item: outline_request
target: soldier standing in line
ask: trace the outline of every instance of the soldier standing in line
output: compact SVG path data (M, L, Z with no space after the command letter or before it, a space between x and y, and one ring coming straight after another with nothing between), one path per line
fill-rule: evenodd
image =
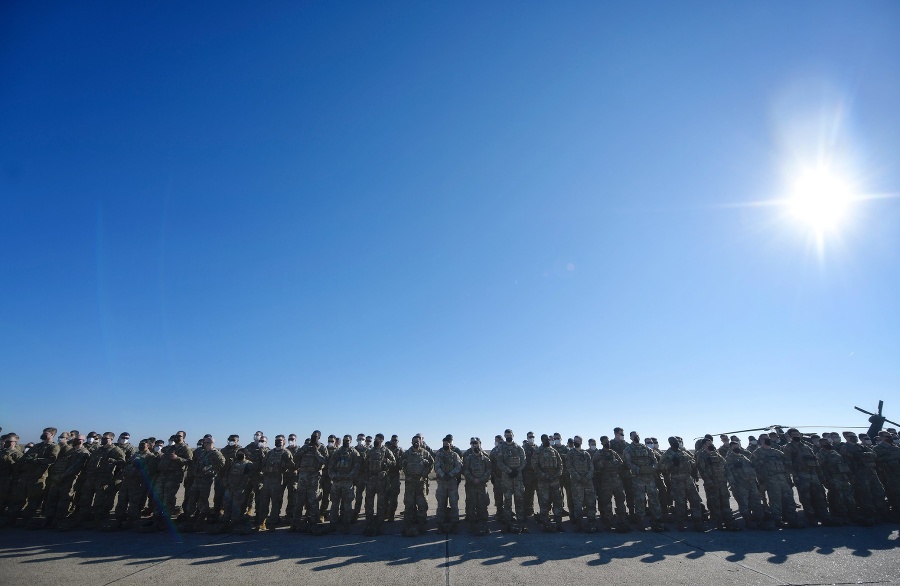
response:
M294 470L294 463L291 454L284 446L285 436L280 434L275 436L275 447L267 452L263 461L263 487L260 494L259 506L256 512L256 522L260 531L264 531L268 528L275 529L280 523L280 518L285 488L285 476Z
M434 468L437 479L437 485L436 496L437 500L436 521L439 531L446 533L456 533L459 517L458 502L459 498L458 487L458 479L462 470L462 462L458 454L452 450L452 436L447 435L444 439L442 448L434 454ZM446 519L449 509L449 519Z
M3 436L3 445L0 451L0 524L4 524L8 521L6 515L8 506L11 504L13 487L16 481L17 463L22 458L22 453L18 446L19 436L14 433L10 433Z
M632 522L637 523L638 520L635 511L633 483L633 478L627 466L622 466L620 473L620 478L625 495L629 517ZM620 458L624 462L624 450L629 444L624 438L624 429L617 426L614 430L614 438L609 441L610 447Z
M246 513L249 519L251 512L251 507L255 511L259 510L261 503L261 494L263 486L263 463L268 452L267 442L267 438L261 431L257 431L254 437L254 441L245 446L247 457L254 465L249 477L249 483L246 491L244 507Z
M693 527L694 531L702 531L701 502L699 494L693 480L692 473L695 463L688 453L682 450L678 438L670 437L668 441L670 447L662 455L659 465L659 469L668 474L670 485L670 493L674 500L674 515L679 531L686 530L686 502L690 502Z
M224 455L214 447L214 439L209 436L202 439L202 452L192 461L193 475L193 481L191 485L190 493L187 498L185 509L186 520L182 530L191 531L199 529L209 514L209 499L214 479L219 476L226 463Z
M87 464L91 454L84 446L85 435L76 435L72 440L72 445L63 458L57 460L54 466L59 466L61 471L58 476L55 491L48 495L45 511L46 521L45 526L49 528L57 527L64 530L71 522L66 521L70 514L75 496L74 487L79 476Z
M214 486L215 490L213 502L213 512L216 520L221 519L223 512L225 491L226 493L225 473L228 467L234 459L237 450L240 449L239 443L240 439L237 434L233 434L228 437L228 444L220 450L225 460L225 465L220 473L216 478L214 482Z
M900 446L894 444L889 431L880 431L878 437L878 443L872 448L877 456L876 464L878 473L886 492L890 510L888 516L895 521L900 520Z
M859 443L859 439L854 432L844 431L843 435L847 441L841 445L840 453L850 466L851 474L851 483L854 488L855 498L866 524L877 524L887 513L884 490L876 473L876 467L877 455L872 449Z
M768 497L770 521L779 527L803 528L796 514L796 504L794 500L786 467L785 456L781 451L773 448L771 437L761 436L760 448L753 452L751 460L761 485L765 487ZM784 519L788 519L786 525Z
M598 507L605 525L609 528L615 526L617 531L621 533L630 531L626 506L626 494L621 478L622 470L628 471L619 454L611 448L611 442L606 435L600 437L602 447L593 457L594 468L600 472ZM613 516L612 501L615 500L615 517Z
M730 485L746 528L757 527L768 529L775 529L772 525L763 525L765 513L760 496L756 472L748 456L750 452L744 452L736 441L731 441L731 449L725 459L727 481Z
M244 504L246 500L245 494L248 489L248 482L254 471L254 464L248 457L246 449L240 448L235 453L235 459L225 468L224 476L226 491L224 497L224 510L223 519L225 531L232 531L234 523L239 523L241 533L251 530L245 522Z
M597 532L596 519L596 505L597 501L593 486L593 467L591 454L582 449L582 438L577 435L573 438L573 447L567 454L568 467L571 483L573 498L573 506L571 518L577 532L585 530L589 533ZM583 527L583 518L585 506L587 517L587 527Z
M841 455L835 449L831 439L823 436L819 441L819 450L817 456L823 476L823 482L828 492L828 498L832 515L837 517L840 524L846 524L852 520L858 522L862 522L857 513L857 508L853 488L850 481L851 475L850 467Z
M535 451L533 460L535 473L537 477L537 487L540 521L545 532L562 531L562 515L563 509L560 479L563 469L562 459L559 454L551 444L548 434L541 434L541 445ZM553 509L553 520L551 523L550 512L551 505Z
M112 442L115 436L112 432L105 432L101 437L100 445L92 454L85 468L86 478L81 496L80 519L86 527L93 528L97 527L106 520L113 506L112 497L113 488L118 468L125 465L125 453Z
M806 519L807 525L815 526L820 522L831 527L836 524L828 511L826 495L821 479L821 469L817 458L811 447L804 442L799 431L792 427L788 432L789 441L783 448L783 452L786 456L790 464L790 469Z
M320 510L320 523L324 521L325 516L330 515L330 509L332 504L331 495L331 489L332 485L331 478L328 471L328 463L332 455L338 448L338 441L336 436L332 434L328 436L328 441L325 445L327 458L326 463L323 467L322 471L321 484L322 490Z
M498 457L498 465L502 473L503 501L503 527L505 531L518 532L526 531L524 509L524 484L521 476L525 465L525 456L523 448L513 442L514 435L511 429L506 429L504 433L505 442L500 446ZM515 504L515 518L513 514L513 504Z
M355 498L351 520L352 523L356 523L360 515L364 499L366 487L366 480L364 477L362 467L361 467L356 478L354 480ZM369 439L369 443L366 443L366 435L361 433L357 435L357 444L355 447L360 457L360 462L364 462L367 453L370 448L371 438Z
M383 445L384 439L383 434L379 433L375 435L374 445L366 451L366 458L363 466L366 485L365 511L366 519L366 527L363 534L370 536L378 536L381 526L385 518L386 508L386 497L388 488L387 481L388 471L398 466L392 451Z
M158 467L159 456L150 451L148 441L144 440L138 443L138 450L131 459L125 464L122 487L120 491L116 508L116 518L120 523L123 529L131 528L135 522L140 520L142 508L146 502L148 492L152 485L150 478L155 475L155 471Z
M535 439L535 435L533 431L529 431L525 440L522 445L525 454L526 460L525 468L523 474L523 480L525 488L524 499L526 519L535 516L535 510L534 505L537 486L537 476L534 470L533 463L533 458L536 448Z
M490 457L482 451L480 438L474 437L470 441L470 448L465 454L463 462L463 474L466 480L465 484L466 498L466 517L470 530L479 535L487 535L488 504L487 481L491 478L492 465Z
M735 530L740 529L734 521L732 512L730 508L730 496L728 490L725 461L713 444L712 440L704 439L700 451L696 453L696 460L699 473L703 479L706 496L706 502L712 522L720 529Z
M400 464L404 451L399 445L398 436L395 434L391 436L391 441L385 445L393 453L396 464L388 470L387 478L386 505L386 522L393 522L395 517L398 506L400 490Z
M415 536L426 526L428 506L426 496L427 477L434 465L433 457L422 445L422 439L418 435L413 437L411 448L407 449L403 455L401 462L401 469L405 475L404 512L404 536Z
M502 435L496 435L494 446L489 453L492 463L492 474L491 478L493 495L496 512L496 519L503 523L503 491L502 482L503 474L498 461L500 450L503 440Z
M665 530L662 520L662 514L655 481L658 469L658 464L654 455L647 447L640 442L640 438L638 432L632 431L630 435L633 442L624 449L624 462L633 475L632 482L634 493L635 512L639 523L642 525L646 507L645 500L649 502L652 516L651 529L658 532Z
M154 516L157 529L164 529L174 510L176 501L176 496L184 478L186 467L191 463L193 451L186 445L183 435L179 432L171 437L172 443L162 449L158 467L159 471L155 488L156 496L160 501Z
M354 484L361 465L359 452L350 445L352 437L348 434L343 436L342 446L332 454L329 463L329 474L332 481L332 506L328 531L334 531L340 523L344 533L348 533L353 512Z
M296 472L292 470L286 475L285 480L287 491L287 503L285 509L285 520L290 526L293 522L293 516L296 504L297 477ZM297 444L297 435L293 433L288 435L286 448L290 453L296 468L296 456L300 448ZM308 441L304 445L308 445Z
M45 428L42 433L40 442L27 451L19 460L17 466L17 479L13 486L10 505L7 514L9 522L14 523L17 516L22 516L27 520L34 516L43 501L49 469L56 460L59 453L59 446L54 441L56 428Z
M321 534L321 517L319 507L319 489L322 471L327 465L329 456L326 446L320 442L321 432L316 429L311 435L308 442L298 449L294 458L294 465L297 471L296 483L297 487L295 506L291 528L292 531L309 531L317 535Z

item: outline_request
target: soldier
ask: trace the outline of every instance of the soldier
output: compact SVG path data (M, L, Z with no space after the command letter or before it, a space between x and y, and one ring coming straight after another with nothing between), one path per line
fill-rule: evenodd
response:
M246 449L241 448L236 451L234 460L229 463L224 473L225 486L226 490L224 498L224 511L223 520L225 524L225 530L231 531L234 522L244 524L244 504L246 500L246 492L249 486L249 479L254 473L254 464L249 458ZM249 531L249 526L244 526L241 531Z
M487 527L488 507L487 481L491 478L492 465L490 457L482 451L480 438L474 437L470 441L470 448L465 454L463 462L463 473L465 477L466 505L467 512L466 517L470 530L479 535L486 535L488 531Z
M207 517L209 512L209 502L210 494L214 480L224 469L226 462L224 455L214 447L214 439L210 436L202 438L202 450L198 450L199 456L195 451L191 467L193 471L193 480L186 502L185 510L186 520L180 529L187 531L197 530Z
M10 503L7 512L8 521L13 523L19 515L29 520L35 514L42 503L49 470L58 457L59 447L54 441L54 437L57 431L55 428L45 428L41 436L41 442L24 452L16 466L16 479L11 492Z
M263 464L268 451L267 442L267 438L261 431L257 431L254 435L254 441L250 443L244 448L247 453L247 457L254 465L249 475L249 483L246 491L244 507L249 519L251 507L258 511L261 505L261 494L263 487Z
M876 464L878 472L886 491L890 510L890 517L895 521L900 520L900 447L894 444L890 434L886 431L881 431L878 436L879 442L872 448L877 456Z
M501 446L504 438L500 435L496 435L494 446L491 450L489 455L492 462L492 477L491 477L493 497L496 510L496 518L502 522L503 518L503 491L502 482L503 474L499 466L498 460Z
M700 451L695 454L698 470L703 479L707 505L709 509L712 522L720 529L735 530L741 529L735 522L730 507L730 496L728 492L727 477L725 465L725 461L710 439L704 439Z
M670 485L670 493L674 501L674 515L679 531L686 530L686 502L690 502L693 527L694 531L702 531L701 500L692 476L693 469L696 465L690 454L681 449L681 445L676 437L668 437L669 448L663 453L659 463L659 469L668 474Z
M19 436L14 433L10 433L3 436L3 444L0 450L0 524L5 524L7 509L11 502L12 490L16 480L17 464L22 455L18 447Z
M808 525L815 526L820 522L832 526L836 524L829 513L827 505L825 491L820 478L821 472L818 460L810 446L803 441L800 433L796 428L792 428L787 431L790 441L783 447L783 452L787 457L790 463L790 468L798 494Z
M293 516L296 505L297 476L295 471L291 471L285 478L287 490L287 504L285 508L285 519L288 524L293 524ZM288 435L286 448L290 453L296 468L296 456L301 446L297 446L297 438L296 434L292 433ZM307 438L303 445L308 445L309 439Z
M45 521L42 526L50 528L54 527L68 517L74 496L74 486L78 476L86 464L90 454L84 446L85 436L79 435L72 438L72 443L64 450L60 450L61 455L53 465L52 472L55 477L53 485L48 493L45 501L44 510Z
M577 435L573 438L573 446L567 454L568 470L570 476L573 499L573 506L571 519L574 524L576 533L584 529L589 533L597 532L596 519L596 505L597 501L593 486L593 467L591 454L582 449L582 438ZM587 525L585 529L582 525L585 506L587 510Z
M183 481L186 467L191 463L193 452L186 444L181 431L170 437L172 443L162 449L158 467L158 475L155 487L155 494L159 501L154 517L157 529L164 529L174 511L177 493Z
M240 449L239 444L240 439L237 434L233 434L228 437L228 444L220 450L221 453L225 459L225 464L214 482L214 486L213 513L217 520L223 515L224 500L226 489L225 474L229 466L234 459L236 452Z
M759 488L755 469L747 456L751 453L743 451L737 441L731 441L731 449L725 459L726 469L726 477L731 488L746 527L757 526L767 529L774 529L774 526L770 524L763 526L765 514L759 492Z
M755 451L758 447L758 442L755 436L752 435L748 437L748 446L747 451L751 453Z
M332 503L330 498L332 485L328 470L328 463L332 455L338 448L338 440L336 436L332 434L328 436L328 441L325 445L327 457L326 463L323 467L322 471L321 482L322 492L320 509L320 523L324 520L324 516L329 515L330 508Z
M623 465L620 471L620 479L624 490L629 517L633 522L637 522L636 512L634 500L633 478L628 467ZM624 438L624 429L617 426L614 430L614 438L609 441L610 447L620 458L624 462L624 450L629 444Z
M619 454L612 449L610 439L605 435L600 438L602 448L593 456L593 463L595 471L599 471L599 484L598 507L604 522L609 529L615 526L619 533L630 531L627 519L626 508L626 496L623 484L621 480L621 471L627 469ZM616 516L613 518L612 505L613 498L615 502L615 507Z
M92 453L84 469L85 479L80 496L79 516L78 520L88 527L96 527L105 522L112 508L113 487L118 469L125 465L125 453L112 442L115 436L112 432L105 432L101 437L100 445Z
M328 453L325 445L320 442L321 434L320 430L315 430L305 444L296 450L294 458L294 466L297 471L296 481L297 491L292 518L291 531L312 532L317 535L321 534L321 519L319 507L320 497L319 492L322 471L328 461Z
M361 466L356 479L354 479L355 499L351 521L352 523L356 523L361 512L364 499L364 495L366 487L366 480L363 475L363 470ZM355 447L360 457L360 463L364 462L366 455L371 444L371 437L367 445L365 434L361 433L357 435L357 443Z
M354 486L361 464L359 452L350 445L352 437L348 434L343 436L342 446L332 454L329 463L329 474L332 481L332 506L328 531L334 531L340 523L345 534L349 532L350 521L353 511Z
M662 520L662 513L655 482L655 478L658 473L658 464L654 455L640 440L639 434L633 430L630 434L632 441L624 450L624 460L627 467L632 473L632 483L634 494L635 514L639 524L643 525L643 518L645 514L645 496L650 506L652 518L651 529L658 532L665 530Z
M503 499L503 531L521 532L525 530L524 491L524 484L521 476L525 465L525 456L523 448L513 442L514 435L511 429L506 429L504 433L505 442L499 447L497 462L502 475ZM515 503L515 509L516 517L513 516L513 503Z
M541 435L541 445L535 449L533 463L537 481L537 487L540 521L545 532L562 531L562 515L563 509L560 479L563 469L562 459L551 443L550 437L546 434ZM553 522L550 517L550 508L552 504L553 510Z
M866 524L874 524L880 521L886 514L885 493L882 485L876 474L876 465L877 455L872 449L859 443L859 439L854 432L844 431L843 435L847 441L842 444L840 453L850 466L851 474L851 483L854 488L855 499Z
M135 522L140 520L141 512L152 484L150 479L154 476L158 467L159 457L150 450L148 440L144 440L138 443L138 450L130 460L125 463L123 481L116 507L116 519L124 529L130 528Z
M828 498L832 515L837 517L839 523L844 524L853 519L859 522L863 521L858 517L853 488L850 481L851 475L850 467L834 447L831 437L824 437L819 440L819 450L817 456L823 476L823 482L828 491Z
M761 436L760 447L751 455L751 461L756 472L761 488L764 487L768 495L769 510L771 518L769 520L777 526L799 528L803 526L796 517L796 504L794 500L786 467L785 455L780 451L773 448L771 437ZM783 520L787 518L787 525Z
M563 444L560 432L555 432L553 438L552 445L559 454L562 460L563 466L563 471L560 480L560 485L564 503L563 515L568 516L572 510L573 506L571 479L568 472L567 463L567 455L570 448L571 439Z
M134 445L130 443L130 432L121 432L118 437L116 444L123 452L125 456L125 463L129 463L136 453L136 449ZM118 495L124 481L125 465L118 467L114 481L112 498Z
M458 487L458 479L462 469L462 462L458 454L452 450L452 436L447 435L444 439L442 448L434 454L434 468L437 479L437 489L436 493L437 501L436 521L439 531L446 533L456 532L459 518L458 502L459 498ZM449 507L449 520L446 518Z
M386 518L387 522L393 522L395 518L396 512L398 505L400 490L400 469L399 467L404 451L399 445L398 436L395 434L391 436L391 441L385 445L393 453L396 463L396 465L388 470L387 478L386 505Z
M434 467L434 460L430 453L423 447L421 438L417 435L413 437L411 448L404 453L401 462L401 469L405 475L404 514L404 536L414 536L419 534L421 528L425 527L427 519L427 512L428 506L425 493L428 475Z
M365 535L372 536L378 535L386 512L386 498L388 487L388 471L397 467L397 463L392 451L383 445L384 439L383 434L379 433L375 435L374 445L366 451L366 458L363 466L366 485L365 509L366 521ZM438 493L440 503L440 487Z
M535 435L533 431L529 431L522 446L525 453L526 461L525 468L523 474L523 480L525 488L524 499L525 513L526 519L535 516L534 504L537 486L537 476L533 467L533 458L536 448L535 439Z
M284 446L285 436L280 434L275 437L275 449L268 450L264 457L263 464L263 486L259 506L256 512L256 522L260 531L264 531L268 528L266 516L268 515L268 527L273 529L279 525L285 487L285 477L294 470L294 463L291 454Z

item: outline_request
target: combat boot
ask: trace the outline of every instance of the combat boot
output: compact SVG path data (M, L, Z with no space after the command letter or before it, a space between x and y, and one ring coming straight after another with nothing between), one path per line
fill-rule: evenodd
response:
M267 530L266 520L264 519L263 519L259 522L258 527L258 531L262 532Z

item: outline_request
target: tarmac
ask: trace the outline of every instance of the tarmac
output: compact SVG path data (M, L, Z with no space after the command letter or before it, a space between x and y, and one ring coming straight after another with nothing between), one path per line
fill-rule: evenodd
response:
M688 532L575 533L566 520L564 533L545 534L534 521L528 521L529 533L501 534L498 523L490 522L491 534L481 537L468 533L463 522L457 534L445 535L432 528L418 537L402 537L402 519L384 525L385 534L373 538L362 536L363 522L352 525L350 534L330 534L319 537L288 532L285 527L249 535L164 532L153 533L6 529L0 529L0 585L63 584L208 584L305 583L341 586L383 584L437 585L594 584L788 585L849 584L900 584L900 524L733 532L722 531ZM436 501L430 494L429 521L433 519Z

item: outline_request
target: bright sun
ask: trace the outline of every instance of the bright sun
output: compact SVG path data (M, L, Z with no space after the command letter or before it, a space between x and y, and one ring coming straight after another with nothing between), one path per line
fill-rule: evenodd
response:
M818 233L836 229L847 215L854 198L853 190L847 181L825 168L820 167L808 170L801 175L795 184L788 203L792 215L798 220L806 224Z

